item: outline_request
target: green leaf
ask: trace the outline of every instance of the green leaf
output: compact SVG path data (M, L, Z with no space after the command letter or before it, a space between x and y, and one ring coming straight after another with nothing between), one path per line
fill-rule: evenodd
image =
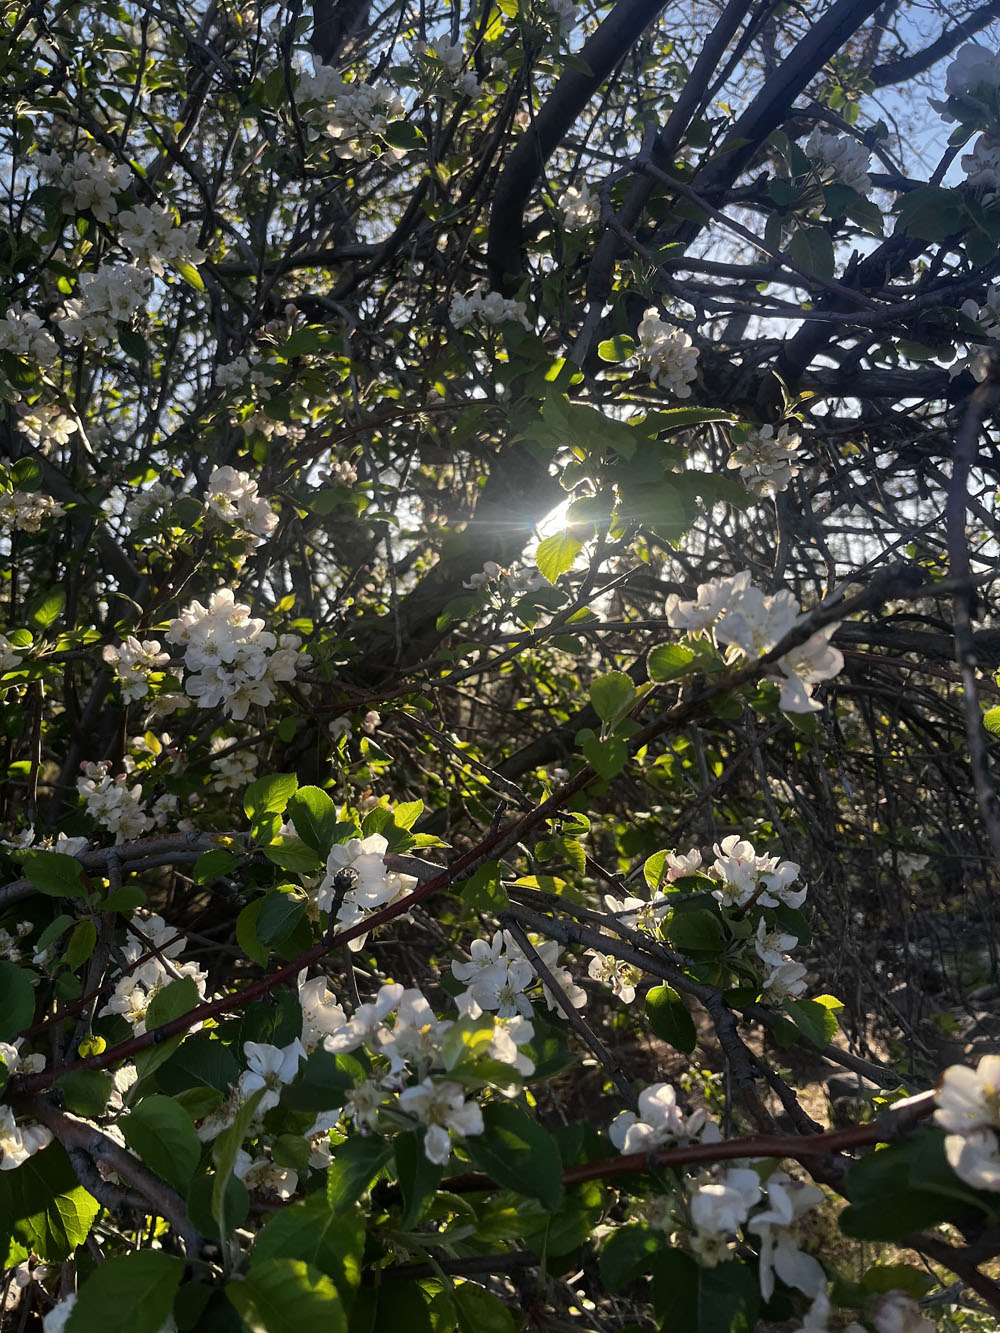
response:
M850 1168L845 1183L845 1193L850 1202L838 1219L843 1234L856 1239L886 1241L897 1240L912 1232L947 1220L972 1206L995 1217L998 1202L997 1195L975 1190L961 1182L948 1165L944 1150L944 1131L927 1128L896 1144L881 1148L858 1161Z
M625 714L634 702L636 694L635 686L629 676L619 671L612 671L593 680L590 686L590 699L595 711L602 721L612 723Z
M897 211L896 234L906 233L910 236L926 242L936 242L956 233L969 225L970 218L957 191L926 185L901 197Z
M317 1112L334 1109L342 1105L347 1093L354 1085L354 1077L340 1066L337 1057L319 1047L304 1061L300 1061L298 1076L282 1090L281 1105L291 1110Z
M360 1283L362 1260L365 1242L366 1218L359 1208L340 1207L333 1210L322 1192L317 1192L273 1215L261 1229L253 1249L251 1268L275 1258L291 1258L302 1259L331 1278L344 1300L349 1301Z
M237 857L231 852L221 848L211 850L202 854L195 863L193 870L193 876L195 883L200 885L209 883L229 873L237 865Z
M598 355L601 360L607 363L615 364L629 360L635 354L636 344L634 339L626 335L617 335L609 339L600 342L598 346Z
M244 810L248 817L252 819L261 815L271 813L283 815L291 798L296 792L298 784L295 774L275 774L255 780L248 786L244 795Z
M322 1329L324 1333L347 1333L347 1318L340 1295L332 1279L304 1260L288 1257L276 1257L254 1265L244 1279L229 1281L225 1293L252 1333L301 1333L307 1329Z
M266 1089L260 1088L252 1094L250 1098L240 1106L233 1124L219 1135L213 1143L212 1156L216 1169L212 1187L211 1212L221 1238L224 1242L235 1225L227 1199L227 1186L231 1180L238 1153Z
M724 946L725 938L722 924L717 914L706 908L696 908L692 910L683 910L678 906L668 924L666 932L671 944L685 952L718 954Z
M421 1219L425 1208L434 1195L443 1172L443 1167L429 1161L424 1150L425 1127L398 1134L394 1142L396 1174L404 1202L404 1211L400 1226L404 1231L411 1230Z
M678 1250L664 1247L653 1262L652 1298L654 1309L662 1321L661 1328L670 1333L706 1333L711 1330L721 1333L750 1333L756 1326L759 1298L756 1277L747 1265L731 1261L709 1268L700 1267L691 1257Z
M785 999L784 1009L796 1026L814 1046L823 1049L835 1036L839 1028L835 1014L836 1010L843 1007L842 1003L828 996L815 999ZM822 1001L832 1001L831 1005Z
M628 747L620 737L612 736L602 741L590 731L583 739L581 748L585 757L590 765L600 777L609 780L618 774L625 766L628 760Z
M10 471L10 477L13 487L17 490L32 492L38 490L42 484L43 474L41 463L34 457L22 457L16 461Z
M271 844L262 848L263 854L274 864L291 873L307 875L314 875L323 869L324 860L310 845L300 838L278 835Z
M600 1252L599 1263L601 1278L608 1289L613 1293L622 1289L648 1270L654 1257L663 1250L663 1236L648 1227L640 1225L627 1225L614 1230Z
M536 564L539 571L548 582L554 585L562 574L571 569L577 556L583 548L583 543L569 532L563 532L544 539L538 544L536 555Z
M480 866L461 886L462 900L474 910L498 914L507 908L509 901L507 893L502 884L499 862L491 861Z
M307 906L305 898L275 891L266 894L261 903L256 923L257 937L263 945L272 948L280 948L292 935L305 918Z
M60 586L40 592L29 601L27 609L28 618L40 629L48 629L60 616L65 606L67 596L65 587Z
M515 1323L511 1313L496 1296L474 1282L465 1281L455 1285L451 1293L461 1333L514 1333Z
M399 829L410 830L424 811L424 803L421 799L397 804L392 811L392 821Z
M53 897L74 896L84 896L86 889L82 866L76 858L61 853L34 851L28 853L23 859L24 873L37 891Z
M21 1035L32 1022L35 1005L35 994L33 984L34 974L3 960L0 964L0 1041L11 1042Z
M991 733L995 735L1000 735L1000 705L987 710L983 716L983 722L986 729Z
M189 263L179 262L171 265L175 272L190 286L194 289L201 292L205 291L205 284L197 268Z
M103 1115L114 1087L111 1077L103 1071L83 1069L68 1072L60 1076L56 1081L56 1086L62 1093L67 1109L76 1114L91 1119L97 1119Z
M484 1133L465 1139L465 1147L473 1163L501 1186L538 1198L549 1211L557 1211L562 1201L561 1161L557 1144L550 1134L511 1103L494 1103L483 1108Z
M297 789L288 802L286 810L287 817L294 825L297 835L323 858L327 857L334 840L337 821L337 812L331 797L324 791L314 786L306 786Z
M174 1299L184 1271L184 1261L161 1250L141 1249L125 1255L114 1256L99 1263L81 1287L66 1326L67 1333L157 1333L171 1314Z
M697 1043L697 1031L693 1020L679 993L666 984L651 989L647 994L645 1004L647 1018L654 1034L685 1054L691 1054Z
M418 127L410 122L401 120L397 120L389 124L382 134L383 140L392 147L406 151L411 151L426 145L426 140Z
M810 275L828 279L833 277L835 268L833 244L830 234L823 227L805 227L796 230L787 244L787 255Z
M186 1193L201 1157L201 1145L189 1115L172 1099L161 1095L151 1095L144 1098L132 1113L118 1122L128 1145L150 1169L182 1194Z
M354 1203L371 1185L382 1170L392 1158L393 1150L392 1145L380 1139L353 1134L335 1149L334 1159L327 1170L326 1194L329 1205L335 1210L343 1209Z
M59 1262L68 1258L86 1238L101 1206L80 1184L61 1144L54 1143L32 1156L14 1171L0 1172L0 1218L9 1218L14 1241L47 1262Z
M236 921L235 931L237 944L251 960L262 966L267 963L270 950L260 942L257 932L257 921L264 902L264 898L257 898L246 905L240 912Z
M675 679L686 674L689 666L696 656L693 650L681 644L662 644L650 651L647 657L647 669L650 680L656 683L664 683Z
M76 971L81 965L91 957L96 943L97 933L96 928L92 920L87 919L78 922L70 935L62 955L62 960L67 968L72 971Z

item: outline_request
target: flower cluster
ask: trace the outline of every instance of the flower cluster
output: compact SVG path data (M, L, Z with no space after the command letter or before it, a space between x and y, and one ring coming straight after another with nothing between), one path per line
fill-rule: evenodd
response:
M199 999L204 999L207 974L194 963L183 963L178 960L184 946L184 939L158 915L144 911L136 911L129 924L127 938L121 952L123 964L112 994L100 1012L100 1016L120 1015L130 1023L136 1036L144 1033L147 1009L154 996L173 980L186 977L194 981Z
M452 296L449 311L449 318L456 329L463 329L478 321L493 327L509 322L519 321L525 329L530 329L526 314L526 306L524 302L506 299L496 291L484 292L481 287L475 289L467 297L457 292Z
M126 164L115 164L100 149L93 152L83 150L76 153L71 160L65 161L56 153L38 153L34 159L34 164L42 179L64 191L63 212L70 214L89 210L97 220L106 223L118 212L117 196L127 190L132 177L132 169Z
M0 351L6 351L20 358L42 366L49 366L56 360L59 350L58 345L38 315L31 311L25 311L15 304L0 321Z
M930 104L948 122L959 121L963 124L995 132L1000 128L1000 54L974 43L968 43L959 49L946 74L946 101L929 99Z
M740 1239L758 1249L760 1289L765 1302L774 1295L775 1276L815 1300L826 1291L826 1274L817 1260L800 1249L798 1227L803 1215L823 1201L822 1191L777 1169L765 1177L766 1170L738 1164L709 1170L678 1173L676 1195L649 1201L646 1220L667 1230L672 1247L687 1249L704 1267L712 1267L731 1258ZM711 1143L721 1141L719 1128L702 1109L687 1115L680 1106L673 1086L660 1082L645 1089L638 1098L638 1115L629 1110L618 1115L609 1128L609 1137L622 1154L643 1153L697 1141Z
M197 224L180 225L169 209L138 204L134 208L120 212L117 221L119 239L140 263L146 264L155 275L163 276L166 265L198 265L204 262L205 254L197 246Z
M345 82L333 67L319 64L314 74L304 74L299 78L298 93L304 107L303 118L314 138L325 136L333 141L335 154L340 158L362 161L369 155L391 120L400 119L405 113L405 106L398 94L384 83Z
M65 303L57 323L69 341L85 341L99 348L107 346L118 338L118 324L131 324L137 313L145 310L147 276L134 265L106 264L93 271L81 274L77 287L78 295Z
M787 424L782 424L776 434L772 424L751 429L744 439L735 445L727 465L729 469L739 469L740 478L747 489L759 496L775 495L785 490L801 469L795 456L801 444L801 437L792 431Z
M103 659L114 670L116 681L120 687L123 701L127 703L135 701L143 697L149 692L152 674L160 671L169 660L169 654L160 651L161 644L156 640L139 640L134 636L127 636L120 645L105 645L102 653Z
M0 531L7 532L16 531L37 532L45 520L62 517L65 512L62 506L48 496L36 492L14 491L0 491Z
M497 605L536 590L547 586L547 580L536 570L514 567L506 568L494 561L486 561L480 571L472 574L469 579L463 583L463 587L475 591L485 590L490 596L490 601Z
M698 876L700 888L714 898L734 935L728 955L744 980L759 988L762 998L774 1004L802 994L806 987L806 967L792 959L789 952L799 942L797 937L783 929L775 909L799 909L807 897L807 887L796 884L801 869L797 864L772 855L758 855L752 844L732 833L713 846L714 860L705 865L698 847L681 854L671 851L662 855L649 900L630 896L620 900L609 895L604 900L610 914L627 926L666 940L670 918L679 900L673 886L677 880ZM590 968L591 977L607 985L627 1004L632 1000L639 977L613 957L595 950Z
M470 69L463 71L465 56L461 41L453 43L448 41L446 37L440 37L430 42L418 41L414 43L412 49L415 56L429 59L429 63L440 64L456 87L463 95L474 98L480 96L482 89L474 71Z
M34 1123L16 1124L13 1111L9 1106L3 1104L0 1108L0 1171L15 1169L20 1166L30 1157L52 1142L52 1132L44 1126Z
M671 627L710 634L717 644L728 645L727 662L744 656L752 661L770 651L804 620L794 595L785 589L769 596L750 582L750 573L745 571L733 577L713 580L700 586L695 600L684 601L674 594L667 598L666 617ZM780 708L789 713L819 712L821 706L811 695L816 685L837 675L843 667L843 655L828 642L840 624L836 622L823 627L768 668L764 675L780 686Z
M569 186L558 199L558 207L562 210L566 227L570 230L587 227L598 220L600 213L600 199L590 193L587 183L583 181L579 189Z
M966 174L968 186L982 189L981 201L985 206L995 202L1000 194L1000 138L992 135L983 134L978 139L971 154L964 155L961 159L961 165Z
M985 302L982 306L972 298L966 300L960 308L961 314L980 326L982 333L990 339L1000 339L1000 284L989 285L986 293Z
M54 445L64 445L68 443L71 436L78 431L78 422L72 417L65 414L57 404L43 402L39 400L28 409L22 407L18 422L18 428L34 442L38 445L42 452L46 452Z
M77 791L85 799L87 814L99 825L116 835L116 841L120 842L141 836L153 826L154 822L143 806L141 785L127 786L127 774L110 777L110 765L106 762L83 764L84 775L77 780Z
M490 941L479 939L472 941L469 963L452 962L451 969L455 978L468 986L456 1002L461 1012L475 1018L484 1012L496 1012L500 1018L530 1017L533 1012L531 1000L525 992L535 984L535 969L508 931L497 931ZM552 940L531 941L539 958L563 993L576 1009L586 1004L586 993L574 982L570 972L558 966L559 946ZM550 1010L559 1011L558 1001L547 985L542 985L542 993Z
M429 1160L443 1166L450 1159L452 1135L465 1137L483 1132L482 1114L478 1105L465 1097L468 1085L482 1082L465 1070L464 1084L448 1078L465 1048L462 1042L454 1042L454 1055L445 1042L453 1030L473 1032L471 1020L439 1020L420 990L391 983L381 987L373 1000L360 1006L351 1019L344 1021L339 1006L329 1004L323 1012L323 1047L333 1054L347 1054L365 1046L373 1065L369 1075L346 1099L344 1113L361 1132L373 1132L389 1107L425 1126L424 1151ZM534 1065L519 1049L533 1038L532 1025L522 1019L506 1022L497 1016L484 1055L511 1068L511 1085L516 1084L518 1076L533 1073ZM302 1007L315 1017L316 1006L314 1002Z
M981 1059L975 1071L962 1066L951 1066L942 1076L937 1095L936 1122L946 1131L945 1152L951 1167L962 1180L975 1188L1000 1192L1000 1056L988 1055Z
M271 534L278 523L278 516L265 498L259 496L256 481L247 473L226 466L215 468L209 478L207 502L211 512L222 521L247 534L263 538Z
M184 689L202 709L221 705L226 715L238 720L244 719L251 705L266 706L274 701L277 682L294 680L298 669L310 666L311 656L301 650L301 638L292 634L275 635L265 630L263 620L250 617L250 606L237 602L232 591L224 588L212 594L206 607L195 599L185 609L182 616L171 621L166 636L170 643L184 645L187 674Z
M817 125L813 130L805 146L806 155L817 164L821 180L827 183L836 182L844 184L863 196L867 196L872 188L872 183L867 173L870 159L870 155L863 145L850 136L832 133Z
M641 360L649 367L651 382L679 399L691 397L691 387L697 376L698 349L694 347L690 335L662 320L655 308L648 308L638 327Z
M334 844L327 859L324 876L316 891L316 903L320 910L333 914L340 929L347 929L411 892L417 882L413 877L388 871L383 860L388 844L383 835L373 834L363 839L353 838L345 843ZM368 936L362 935L348 942L352 951L362 948Z
M223 793L228 793L240 790L255 778L258 765L258 756L253 750L241 748L228 737L213 737L211 744L212 758L210 766L214 776L211 785L212 790Z

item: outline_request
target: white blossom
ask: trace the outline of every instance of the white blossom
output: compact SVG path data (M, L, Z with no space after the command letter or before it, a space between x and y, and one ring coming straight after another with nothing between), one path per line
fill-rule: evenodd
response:
M34 311L26 311L17 304L10 306L6 315L0 321L0 351L6 351L23 360L31 361L41 366L50 366L57 359L59 352L58 344L46 328L41 318Z
M583 180L579 188L570 186L559 197L558 206L562 211L566 227L571 230L586 227L597 221L600 215L600 199L591 194L587 182Z
M610 954L606 955L596 950L592 949L585 951L591 956L587 971L590 978L610 987L614 995L625 1004L631 1004L636 994L635 987L640 975L637 969Z
M805 147L805 154L818 164L820 179L825 182L839 182L851 188L861 195L866 196L871 192L872 183L867 173L871 155L864 146L851 136L833 133L816 125Z
M638 1117L633 1111L624 1111L617 1116L609 1128L609 1137L622 1154L646 1152L658 1147L700 1137L713 1142L718 1136L718 1129L701 1108L687 1117L678 1104L676 1092L671 1084L657 1083L646 1088L638 1097Z
M20 1166L30 1157L52 1142L52 1132L44 1126L31 1123L16 1125L13 1111L8 1105L1 1105L0 1110L0 1171L12 1170Z
M449 318L456 329L463 329L474 323L479 322L495 327L508 322L520 322L525 329L530 329L526 314L526 306L524 302L504 298L501 294L495 291L483 292L482 288L477 288L466 297L456 292L452 297L449 310Z
M252 705L266 706L275 700L275 682L293 679L297 670L311 665L311 656L299 650L300 639L292 634L278 639L264 628L264 620L250 617L250 606L236 602L231 590L223 588L212 595L207 606L193 600L180 617L171 621L166 636L168 641L185 647L185 664L189 673L185 681L185 691L201 708L221 706L227 716L242 720Z
M38 532L43 522L64 516L65 511L61 505L50 497L37 492L29 492L18 490L0 491L0 531L15 531Z
M667 323L660 318L656 307L647 309L638 327L641 360L649 367L651 382L679 399L691 397L691 387L697 376L698 349L694 347L689 334Z
M197 224L179 224L171 211L161 207L138 204L131 209L121 211L116 220L118 239L139 261L146 264L155 275L163 276L166 265L190 265L195 267L204 262L205 254L196 246L198 230Z
M324 877L316 891L316 902L321 911L332 911L336 900L340 899L336 920L340 928L349 928L368 915L408 894L418 884L414 877L390 871L385 866L384 855L388 848L387 840L381 834L374 834L364 839L353 838L342 844L334 844L328 856ZM349 940L349 947L355 951L363 946L365 935ZM339 890L335 881L342 875L351 881L345 889Z
M817 1260L799 1250L797 1222L803 1214L823 1201L823 1193L814 1186L793 1179L778 1170L769 1178L766 1185L769 1208L750 1218L748 1229L760 1238L759 1272L761 1292L766 1302L770 1300L774 1291L775 1273L786 1285L794 1287L810 1297L816 1297L826 1284L825 1274Z
M207 501L210 511L224 522L243 532L263 538L269 536L277 525L278 516L265 499L259 496L256 481L247 473L226 466L215 468L209 478Z
M238 1087L241 1098L247 1101L257 1090L264 1089L263 1095L257 1106L258 1115L277 1105L281 1094L281 1088L292 1081L297 1073L300 1060L305 1058L306 1051L297 1037L292 1042L281 1048L266 1043L244 1042L244 1052L249 1068L240 1075Z
M118 339L118 325L132 323L138 313L144 314L148 280L146 274L135 266L109 263L94 271L82 273L79 278L76 295L65 303L62 314L57 321L66 338L72 342L88 342L99 348L104 347Z
M34 163L41 177L66 192L62 205L63 212L69 214L89 210L98 221L108 223L117 212L118 206L116 196L128 189L132 176L132 169L126 164L114 164L102 150L96 148L93 152L81 150L65 161L54 153L40 153L35 156Z
M475 1103L465 1101L464 1090L460 1084L448 1081L437 1083L426 1077L420 1084L403 1090L398 1097L400 1109L414 1116L428 1127L424 1142L424 1149L428 1160L439 1165L446 1165L451 1155L451 1132L460 1137L482 1134L484 1126L481 1108Z
M761 1195L760 1176L750 1168L733 1167L726 1170L720 1178L697 1186L690 1196L689 1207L692 1224L701 1232L725 1235L735 1234L745 1222L750 1211Z
M340 1030L346 1025L347 1020L345 1012L328 986L326 977L322 976L306 981L304 972L299 975L298 992L302 1015L302 1028L301 1041L307 1053L319 1045L323 1038Z
M775 495L785 490L801 469L794 457L801 443L801 437L791 431L787 424L782 424L776 435L773 425L766 425L751 430L745 439L735 447L727 463L729 469L739 468L741 480L748 490L759 496Z
M88 815L100 825L115 834L118 842L138 837L153 827L153 819L145 812L142 801L142 788L140 784L127 787L127 775L121 774L113 778L109 774L109 764L103 763L84 765L84 775L76 781L78 792L85 800Z
M161 646L158 640L140 640L130 635L119 645L105 645L102 654L103 660L114 670L116 682L120 685L123 702L130 703L143 697L149 692L151 675L161 669L169 660L169 654L160 651Z
M255 777L259 761L258 756L254 750L241 747L229 737L212 737L211 747L212 757L210 764L214 776L211 786L212 790L221 793L231 793L242 789Z
M333 142L335 155L341 158L362 161L369 156L377 141L385 132L390 121L405 116L405 106L398 93L384 83L345 82L334 67L318 64L314 73L299 76L298 97L304 108L303 118L313 138L325 137ZM395 156L402 156L401 151L389 149Z
M933 1333L937 1326L930 1318L926 1318L922 1315L914 1298L901 1290L891 1290L880 1294L877 1298L872 1313L876 1333Z
M987 206L993 203L1000 194L1000 138L994 135L983 134L977 140L971 153L963 156L961 162L962 169L966 172L966 185L978 188L983 191L981 202Z
M0 675L13 670L22 663L23 657L15 648L7 636L0 632Z

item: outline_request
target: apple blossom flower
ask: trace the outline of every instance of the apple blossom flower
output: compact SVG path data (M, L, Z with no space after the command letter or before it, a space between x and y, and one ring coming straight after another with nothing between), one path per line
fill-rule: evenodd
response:
M300 1040L296 1038L281 1049L268 1043L244 1042L244 1052L249 1068L240 1075L238 1086L240 1098L246 1100L259 1090L264 1089L263 1094L257 1106L257 1113L262 1114L279 1103L282 1087L292 1081L296 1075L300 1060L305 1058L306 1052Z
M740 479L749 491L759 496L775 495L785 490L801 469L794 457L801 443L801 437L791 431L787 424L782 424L776 436L773 425L765 425L750 431L744 440L736 445L727 463L729 469L739 469Z
M640 359L649 367L651 382L676 397L683 399L691 397L691 387L697 376L698 349L694 347L690 334L663 321L654 307L646 310L638 329Z
M451 1132L460 1137L482 1134L484 1127L482 1112L477 1103L465 1101L464 1090L460 1084L448 1081L437 1083L426 1077L420 1084L405 1089L399 1094L398 1101L401 1110L414 1116L428 1127L424 1142L424 1150L428 1160L438 1165L446 1165L451 1155Z
M803 1214L823 1201L823 1192L811 1185L793 1179L778 1170L768 1180L766 1186L769 1208L752 1216L747 1228L760 1238L759 1270L760 1288L765 1301L770 1301L774 1291L775 1273L786 1285L794 1287L810 1297L816 1297L826 1284L826 1278L821 1266L815 1258L802 1252L798 1246L797 1223Z
M687 1117L678 1105L676 1092L672 1084L656 1083L643 1090L638 1097L638 1116L630 1110L619 1113L608 1130L612 1143L624 1154L645 1151L701 1136L706 1141L715 1141L718 1136L718 1127L709 1120L706 1112L700 1108Z
M862 196L866 196L871 192L872 182L867 174L870 158L868 150L852 136L829 132L817 124L805 146L805 154L818 165L820 178L824 183L837 182L848 186Z

